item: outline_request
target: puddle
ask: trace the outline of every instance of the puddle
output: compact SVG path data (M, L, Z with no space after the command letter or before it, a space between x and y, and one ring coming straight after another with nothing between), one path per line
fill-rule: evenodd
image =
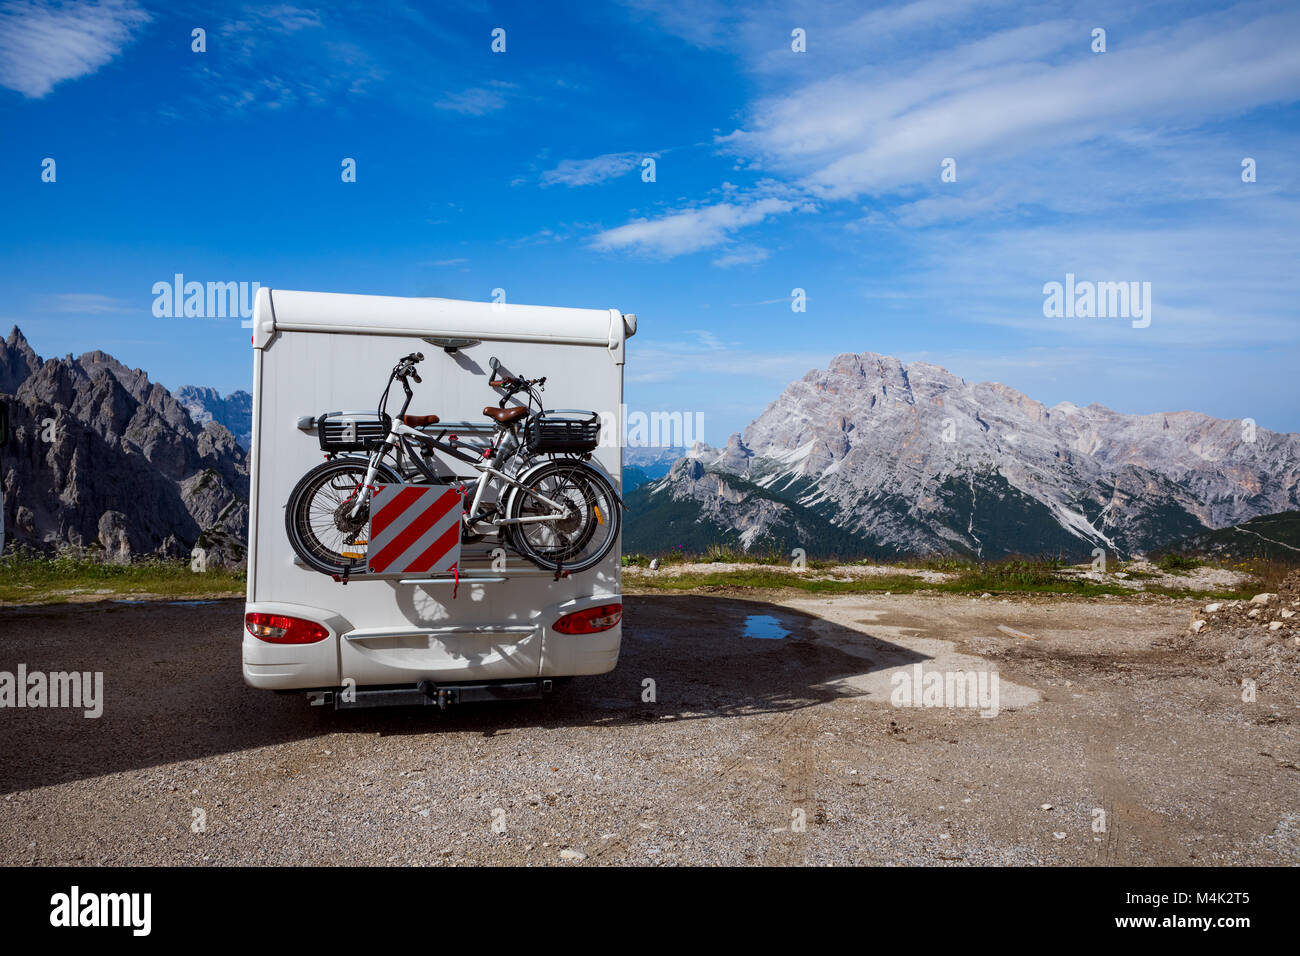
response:
M778 619L770 615L748 615L745 620L745 626L742 636L750 638L765 639L783 639L791 636L790 632L786 630Z

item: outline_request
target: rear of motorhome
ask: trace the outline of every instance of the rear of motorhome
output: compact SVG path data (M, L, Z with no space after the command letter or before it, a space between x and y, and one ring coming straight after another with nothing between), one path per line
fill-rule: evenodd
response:
M312 703L340 707L411 703L440 705L471 700L539 697L559 678L606 673L616 665L621 639L621 545L588 570L570 574L535 566L491 536L463 544L454 568L434 573L402 571L334 576L308 567L291 546L286 527L286 506L300 477L322 462L321 416L335 411L373 416L391 369L404 354L423 353L409 413L440 418L429 430L466 442L489 441L497 424L484 413L499 397L488 384L496 368L545 379L546 408L598 411L607 431L589 460L621 494L622 396L626 339L635 332L636 318L618 311L260 289L253 313L254 396L252 430L248 577L243 652L243 678L257 689L306 692ZM466 465L442 456L440 468L465 475Z

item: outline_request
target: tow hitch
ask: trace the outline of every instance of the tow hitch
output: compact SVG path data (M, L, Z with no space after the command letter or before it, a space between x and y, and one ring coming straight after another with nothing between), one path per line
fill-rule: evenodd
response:
M552 679L539 679L534 681L460 684L437 684L426 680L412 686L372 688L342 688L307 692L310 706L329 706L336 710L386 706L436 706L445 711L452 704L481 701L540 699L553 690Z

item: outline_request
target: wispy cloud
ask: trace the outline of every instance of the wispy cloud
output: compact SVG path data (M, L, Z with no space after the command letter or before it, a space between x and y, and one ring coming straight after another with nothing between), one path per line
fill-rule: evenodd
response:
M1300 62L1290 38L1300 33L1300 9L1249 2L1172 22L1163 16L1149 33L1127 23L1103 54L1090 51L1092 21L1055 18L1005 24L1006 8L977 23L987 6L968 0L915 0L852 16L842 4L803 13L774 0L741 13L707 2L693 23L680 3L648 6L634 0L629 4L696 46L728 46L755 71L784 73L774 93L756 101L744 126L715 140L721 150L735 155L740 170L760 169L783 183L772 199L697 204L602 231L592 245L670 258L735 240L744 230L806 205L871 200L874 207L857 225L923 227L1005 217L1024 209L1087 214L1100 206L1224 196L1236 159L1226 160L1217 179L1188 167L1188 151L1222 150L1205 132L1206 126L1268 106L1300 100ZM816 47L805 56L792 54L772 25L798 13ZM760 255L741 247L722 252L713 262L720 268L742 264ZM961 185L940 185L940 161L955 157Z
M1269 103L1294 101L1300 93L1300 63L1291 40L1300 30L1300 9L1262 15L1253 4L1194 18L1096 54L1089 52L1087 23L1052 21L1004 30L939 51L909 64L852 68L760 102L748 127L719 139L720 144L798 175L803 185L826 197L851 198L937 181L937 164L942 157L1046 156L1067 146L1143 128L1157 115L1163 128L1189 127L1227 115L1241 115Z
M93 73L116 57L152 17L133 0L102 0L98 2L67 4L49 2L45 0L11 0L0 5L0 85L34 99L44 98L59 83Z
M769 393L804 375L810 369L826 365L833 352L789 352L775 353L752 349L716 346L706 341L696 343L688 341L667 342L660 340L628 345L634 351L636 361L626 372L629 383L682 383L694 389L701 388L717 399L716 381L721 377L740 379L748 385L760 384L760 394Z
M507 104L507 93L513 88L511 83L495 82L487 86L470 88L456 93L449 93L435 101L434 105L439 109L452 111L465 115L481 116L503 109Z
M917 271L895 280L894 291L915 292L920 297L905 307L920 314L959 315L966 328L987 327L988 337L1025 346L1036 343L1142 346L1157 351L1183 347L1291 349L1300 343L1300 327L1295 320L1294 263L1300 255L1300 238L1294 225L1300 215L1300 203L1270 199L1238 203L1218 216L1205 215L1196 223L1075 223L1069 228L1047 225L981 231L977 236L945 229L910 243ZM1068 272L1085 281L1150 281L1152 304L1150 328L1133 329L1126 320L1045 318L1043 284L1063 281Z
M764 248L750 245L742 245L724 253L713 260L713 265L722 268L729 268L734 266L754 264L767 260L770 255L770 251Z
M91 314L116 313L131 311L131 305L120 299L96 293L62 293L43 297L39 302L39 307L48 312Z
M792 211L799 205L795 201L779 198L769 197L746 202L723 202L674 212L657 219L641 219L598 233L591 241L596 248L604 250L628 250L652 256L671 257L697 251L724 243L737 229L761 222L770 216Z
M583 160L563 160L554 168L543 172L540 181L545 186L560 184L573 187L596 184L625 174L639 166L645 157L658 157L657 153L620 152L606 154Z
M325 25L317 11L303 9L287 5L277 5L263 8L245 7L237 18L226 22L220 29L221 37L237 45L246 53L252 50L257 36L267 34L294 34L304 30L322 29Z

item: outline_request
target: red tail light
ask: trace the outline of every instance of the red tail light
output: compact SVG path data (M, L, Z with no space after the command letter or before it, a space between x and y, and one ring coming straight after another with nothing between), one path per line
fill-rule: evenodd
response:
M318 623L289 616L260 613L247 613L245 619L246 630L253 636L268 643L287 644L303 644L316 643L329 637L329 631Z
M576 635L598 633L612 628L620 622L623 605L616 603L592 607L565 615L555 622L554 629L560 633Z

